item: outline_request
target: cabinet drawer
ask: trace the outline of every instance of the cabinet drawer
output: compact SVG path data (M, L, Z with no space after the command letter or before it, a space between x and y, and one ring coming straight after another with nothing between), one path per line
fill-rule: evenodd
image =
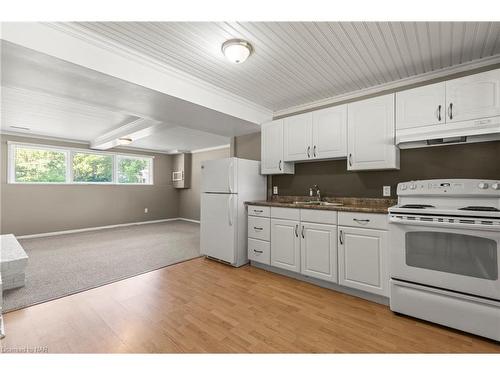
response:
M248 241L248 256L249 260L269 265L270 263L270 243L260 240L249 238Z
M259 239L267 241L271 240L270 239L270 218L250 216L248 218L248 237L250 238Z
M387 230L388 226L388 220L386 214L377 214L358 212L338 212L338 225L345 226L364 228L377 229Z
M299 221L300 219L300 209L291 208L275 207L271 207L271 217L274 218L293 220Z
M270 207L264 206L248 206L248 215L254 216L269 217L270 217Z
M300 220L303 222L307 222L327 224L337 224L337 212L335 211L320 210L308 209L300 209Z

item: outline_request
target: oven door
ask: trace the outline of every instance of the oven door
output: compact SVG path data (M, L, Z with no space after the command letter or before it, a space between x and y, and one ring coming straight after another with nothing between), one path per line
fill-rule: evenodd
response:
M409 223L405 220L393 221L390 217L390 272L392 278L479 296L500 300L500 284L499 280L500 266L500 230L492 228L483 228L481 224L464 225L441 223Z

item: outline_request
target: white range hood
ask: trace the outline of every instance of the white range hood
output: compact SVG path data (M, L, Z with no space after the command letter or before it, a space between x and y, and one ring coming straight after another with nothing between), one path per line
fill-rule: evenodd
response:
M473 120L460 122L426 126L408 129L396 130L396 143L400 149L426 147L453 144L491 141L500 140L500 116Z

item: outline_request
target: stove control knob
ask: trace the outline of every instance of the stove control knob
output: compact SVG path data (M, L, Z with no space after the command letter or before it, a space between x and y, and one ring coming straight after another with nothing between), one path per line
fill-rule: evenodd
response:
M406 190L407 189L407 185L406 184L402 184L401 186L401 190Z
M489 185L487 184L489 183L482 182L478 184L478 187L481 189L487 189Z
M411 190L415 190L417 187L417 185L415 184L411 184L410 187Z
M495 190L500 190L500 183L495 183L491 185L491 188Z

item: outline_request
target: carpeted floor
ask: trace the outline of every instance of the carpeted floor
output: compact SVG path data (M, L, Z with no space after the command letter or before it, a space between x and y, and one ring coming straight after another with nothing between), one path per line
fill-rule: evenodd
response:
M48 237L19 240L29 257L26 273L26 287L4 292L3 307L4 312L11 311L89 289L200 256L199 245L199 224L182 221L173 221L161 223L138 225Z

